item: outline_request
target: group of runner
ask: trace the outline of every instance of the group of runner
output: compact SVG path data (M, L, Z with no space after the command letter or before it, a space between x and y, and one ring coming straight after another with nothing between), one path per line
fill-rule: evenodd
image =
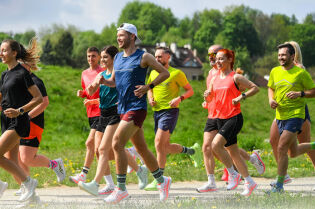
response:
M108 195L104 200L108 203L117 203L129 196L126 185L127 166L136 172L139 182L139 189L158 190L162 201L168 199L172 178L164 176L167 154L176 153L186 154L194 159L196 165L200 165L201 156L199 144L189 147L169 142L175 128L179 114L179 104L195 94L183 71L169 66L171 51L166 47L156 47L155 56L136 48L136 44L140 42L135 25L124 23L117 28L117 42L121 52L114 46L106 46L100 51L95 47L88 48L86 57L90 67L81 73L82 90L77 90L77 96L85 98L83 102L86 107L91 131L86 141L86 152L85 161L81 173L69 177L70 181L74 182L82 189L93 195ZM36 40L27 51L19 42L11 40L2 41L0 56L9 69L2 73L0 85L2 114L1 119L2 134L0 138L0 166L13 175L22 188L16 193L21 196L19 201L26 201L34 196L37 181L29 177L29 167L47 167L54 170L60 183L64 180L66 173L61 159L51 160L44 156L36 155L44 126L43 112L49 103L44 83L30 71L35 70L38 59L36 51ZM208 181L201 187L196 189L199 193L217 191L214 177L215 167L214 156L223 163L227 172L227 190L233 190L240 184L241 176L245 179L244 190L240 195L249 196L258 186L249 174L245 160L251 162L260 174L265 173L265 166L258 152L254 152L250 155L237 145L237 136L243 125L243 118L240 105L245 99L254 95L259 91L258 87L244 76L234 70L235 55L233 51L214 44L208 49L209 60L212 67L207 78L207 87L204 93L203 108L208 109L208 118L205 126L202 150ZM280 65L272 70L270 74L268 95L270 107L276 110L276 117L270 129L270 140L278 166L278 174L277 181L272 183L271 192L283 192L283 184L292 181L287 173L288 155L294 157L307 152L314 163L315 157L315 142L310 143L310 119L304 97L315 97L315 85L307 71L303 68L301 51L297 43L289 42L278 46L278 58ZM147 113L147 101L154 111L156 158L149 149L145 141L142 127ZM96 154L98 161L96 173L93 181L86 183L86 177ZM116 160L117 187L115 186L110 172L109 160ZM8 186L6 182L0 181L0 196ZM98 188L103 175L107 185L102 189ZM148 170L153 174L154 181L148 184ZM148 67L153 68L147 81L146 76ZM133 144L133 148L125 149L128 140ZM145 165L138 165L136 160L137 156ZM301 144L297 145L296 140L297 135ZM180 88L184 88L184 93L180 95Z

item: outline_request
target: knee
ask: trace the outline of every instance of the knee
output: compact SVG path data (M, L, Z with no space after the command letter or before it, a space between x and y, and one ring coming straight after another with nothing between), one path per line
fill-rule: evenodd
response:
M155 141L155 145L156 151L160 152L166 149L166 145L165 144L160 138L156 138Z
M119 138L118 136L114 136L113 140L112 145L113 150L116 151L124 150L124 146L120 143Z
M95 151L94 148L94 141L92 140L87 140L85 144L87 149L90 150Z
M220 143L212 142L211 144L211 148L213 152L217 153L217 150L221 148L219 144Z
M285 148L287 147L280 145L279 145L277 149L279 155L286 155L288 151L289 150Z
M212 153L212 145L207 143L204 143L202 147L202 152L207 155L211 155Z
M30 156L23 155L25 156L20 156L20 160L22 164L29 165L30 165L34 158L34 156L30 157Z

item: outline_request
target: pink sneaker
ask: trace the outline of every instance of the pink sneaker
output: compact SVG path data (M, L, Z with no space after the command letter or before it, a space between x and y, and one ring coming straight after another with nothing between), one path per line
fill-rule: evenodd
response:
M83 172L80 173L74 176L70 176L69 179L70 181L76 184L78 184L81 180L81 182L85 183L86 179L86 174Z
M228 179L228 175L229 176L228 172L226 168L224 168L222 178L221 176L221 181L226 181L227 183Z
M241 179L241 175L238 173L230 175L229 174L228 181L227 190L232 190L236 188L239 184Z
M246 196L250 196L255 189L257 188L257 185L254 181L251 185L249 182L246 182L244 185L244 190L241 194L241 195Z
M128 194L127 190L123 191L119 188L117 186L114 191L107 197L103 200L107 203L112 204L116 204L125 199L130 195Z
M170 185L171 187L171 181L172 181L171 177L165 177L164 175L163 179L164 177L164 182L162 183L158 183L158 188L160 192L160 200L163 201L167 200L169 195Z

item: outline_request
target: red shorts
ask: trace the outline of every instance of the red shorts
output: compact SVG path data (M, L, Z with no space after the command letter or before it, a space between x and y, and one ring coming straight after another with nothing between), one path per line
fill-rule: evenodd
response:
M35 138L39 139L38 140L40 144L42 138L42 134L44 130L40 127L31 121L30 124L30 133L28 137L23 137L23 139L27 139L30 140Z
M124 114L120 114L120 119L128 122L130 121L134 121L134 124L140 128L141 128L146 117L147 111L142 109L141 110L129 111L128 112Z

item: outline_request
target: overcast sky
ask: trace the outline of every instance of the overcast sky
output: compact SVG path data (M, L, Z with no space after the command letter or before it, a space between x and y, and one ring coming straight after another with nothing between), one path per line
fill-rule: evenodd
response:
M52 23L62 24L66 26L69 24L74 25L82 30L93 30L99 33L104 26L112 23L116 23L122 9L126 3L133 0L0 0L0 32L23 32L28 29L33 29L37 31L40 27L49 27ZM180 19L186 16L191 17L195 11L201 11L205 9L219 9L221 12L226 6L235 5L243 5L260 10L269 15L273 13L278 13L285 14L291 17L294 14L300 22L305 18L306 14L315 12L315 0L148 0L165 8L170 8L175 16Z

